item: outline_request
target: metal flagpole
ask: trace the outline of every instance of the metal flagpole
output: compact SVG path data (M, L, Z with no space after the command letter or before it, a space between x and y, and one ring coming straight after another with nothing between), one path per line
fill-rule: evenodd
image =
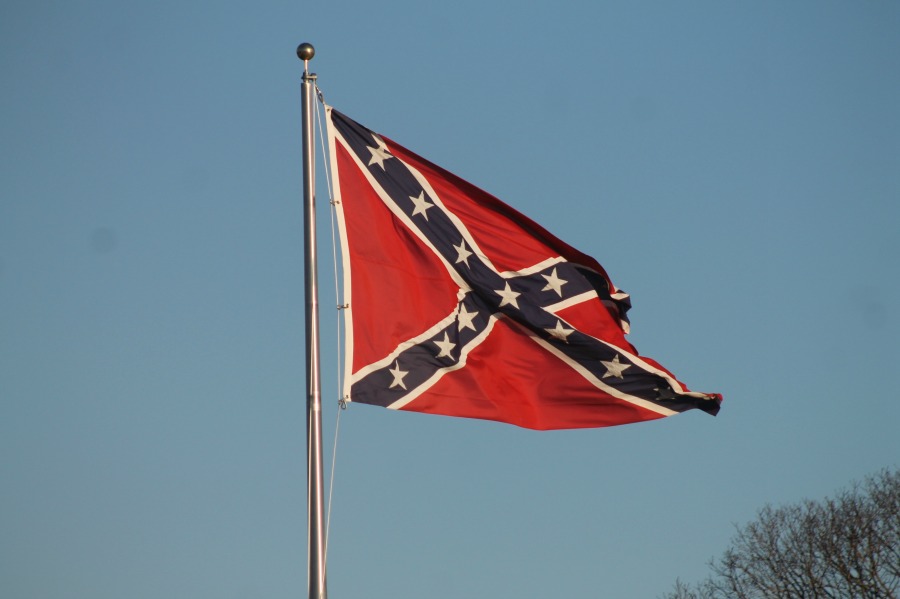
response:
M302 79L302 124L303 146L305 269L307 384L308 519L308 599L327 599L324 545L324 501L319 343L315 199L313 110L316 76L308 71L308 63L316 53L312 44L304 43L297 47L297 54L304 64L304 73Z

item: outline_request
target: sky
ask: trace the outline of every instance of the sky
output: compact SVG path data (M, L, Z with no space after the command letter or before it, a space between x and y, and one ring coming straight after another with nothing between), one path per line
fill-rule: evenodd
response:
M900 406L895 385L900 354L900 4L893 2L516 2L80 1L5 0L0 6L0 512L0 595L12 599L237 599L306 597L306 462L300 76L296 45L310 41L318 52L310 65L328 104L499 197L604 265L616 285L632 295L632 343L695 389L725 395L717 418L695 411L654 422L602 429L538 432L492 422L400 413L363 405L337 406L337 316L324 160L318 156L324 419L327 472L340 415L329 535L328 586L331 598L406 599L653 598L681 581L700 581L739 526L763 507L824 497L900 460Z

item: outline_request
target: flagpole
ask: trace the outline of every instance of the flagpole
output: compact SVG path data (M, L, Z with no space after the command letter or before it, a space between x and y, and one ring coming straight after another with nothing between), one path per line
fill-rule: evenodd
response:
M324 502L320 369L316 233L313 113L316 75L308 71L308 63L316 53L312 44L304 43L297 47L297 54L304 64L301 95L303 108L302 123L303 148L305 273L307 382L308 526L308 599L327 599L326 585L323 506Z

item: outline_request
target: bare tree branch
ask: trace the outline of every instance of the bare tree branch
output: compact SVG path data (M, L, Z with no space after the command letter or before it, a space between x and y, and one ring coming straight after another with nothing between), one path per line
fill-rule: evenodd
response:
M900 469L882 471L830 498L780 507L765 506L758 512L756 520L737 528L729 547L718 560L710 563L711 576L694 587L677 580L673 589L661 599L897 599L900 592Z

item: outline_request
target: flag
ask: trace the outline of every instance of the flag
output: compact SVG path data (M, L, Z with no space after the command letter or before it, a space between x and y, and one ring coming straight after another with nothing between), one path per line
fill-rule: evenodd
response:
M326 106L334 191L343 256L346 339L344 400L394 409L498 421L539 430L611 426L660 418L695 408L716 415L721 395L691 392L660 364L642 355L627 341L629 296L615 287L599 263L553 236L539 225L496 198L390 140Z

